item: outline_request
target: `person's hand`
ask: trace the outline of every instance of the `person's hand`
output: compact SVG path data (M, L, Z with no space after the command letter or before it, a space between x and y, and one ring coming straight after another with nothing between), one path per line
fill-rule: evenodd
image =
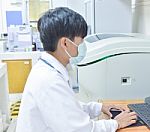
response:
M117 109L123 111L125 110L123 107L115 105L111 105L103 104L102 107L101 111L106 114L107 114L111 119L112 115L110 112L111 107L112 108Z
M118 129L126 127L132 124L136 123L136 121L137 117L135 112L125 111L124 111L118 115L114 118L117 122L118 124Z

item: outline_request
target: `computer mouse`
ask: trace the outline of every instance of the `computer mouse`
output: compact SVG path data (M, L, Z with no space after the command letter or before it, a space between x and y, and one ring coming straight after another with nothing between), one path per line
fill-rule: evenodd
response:
M119 114L122 112L121 110L113 108L112 109L111 107L110 112L112 115L111 119L113 119ZM141 126L145 125L144 122L139 118L141 117L137 117L137 119L136 123L133 124L126 127L130 127ZM130 111L131 111L131 110L130 109Z
M122 112L121 110L113 108L112 109L111 107L110 112L112 115L111 119L113 119L119 114Z

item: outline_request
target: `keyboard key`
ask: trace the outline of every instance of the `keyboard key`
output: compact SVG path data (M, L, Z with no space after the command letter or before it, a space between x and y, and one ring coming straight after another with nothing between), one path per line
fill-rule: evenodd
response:
M129 104L128 107L133 111L137 113L137 114L150 129L150 104L146 103L141 103L139 104Z

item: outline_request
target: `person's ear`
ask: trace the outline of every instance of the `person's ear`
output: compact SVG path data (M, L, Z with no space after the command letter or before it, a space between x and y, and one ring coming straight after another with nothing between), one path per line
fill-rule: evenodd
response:
M68 46L67 45L67 39L64 37L63 36L60 40L60 46L64 49L66 50Z

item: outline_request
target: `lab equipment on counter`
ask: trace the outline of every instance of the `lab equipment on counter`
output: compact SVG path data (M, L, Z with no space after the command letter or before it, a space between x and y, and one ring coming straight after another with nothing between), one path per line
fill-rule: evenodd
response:
M15 26L11 25L12 26L8 27L8 42L7 46L9 51L32 51L32 27L31 27L28 25L19 25Z
M3 52L5 52L7 49L7 41L0 40L0 53Z
M40 39L40 37L39 32L35 31L37 32L33 32L33 42L35 45L35 50L38 51L43 51L44 49L43 50L43 45Z
M150 80L149 82L150 74L150 39L145 39L139 35L117 34L92 34L94 35L86 36L85 40L87 47L87 52L86 57L82 60L78 66L79 93L78 96L81 99L85 101L103 99L127 100L132 99L142 99L150 93Z

